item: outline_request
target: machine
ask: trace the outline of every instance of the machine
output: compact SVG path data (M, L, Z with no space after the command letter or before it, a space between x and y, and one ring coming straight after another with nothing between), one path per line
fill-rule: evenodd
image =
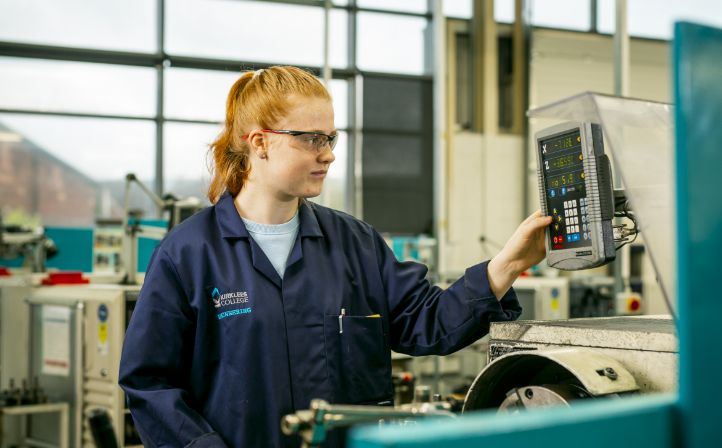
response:
M604 397L643 392L673 392L677 383L677 342L674 323L669 316L643 316L578 319L546 322L520 321L492 325L490 335L489 364L477 377L467 395L463 412L492 408L504 412L553 405L568 405L574 400Z
M137 284L136 277L138 269L138 234L147 233L160 240L168 230L204 207L199 199L192 197L180 199L171 194L166 194L162 198L158 196L132 173L128 173L126 177L124 199L124 216L123 223L125 230L125 235L123 260L125 260L126 284L133 285ZM167 213L168 225L166 229L150 228L141 225L140 220L142 216L142 211L130 208L130 190L132 184L136 184L154 203L162 212Z
M45 269L46 260L51 257L57 254L57 248L52 240L45 235L45 231L42 227L32 228L14 225L3 225L2 216L0 216L0 259L13 259L19 257L23 257L24 264L33 272L43 272Z
M665 282L671 281L667 271L661 269L660 255L670 252L668 237L671 233L670 204L660 201L670 195L669 180L662 168L655 174L653 167L667 168L663 152L669 148L669 105L590 94L583 94L530 112L530 116L570 120L536 132L540 194L543 210L555 218L547 232L548 264L558 269L581 270L601 265L615 259L615 251L642 229L651 236L666 234L666 238L646 239L658 273ZM538 320L496 323L491 326L488 364L476 378L466 397L464 411L494 408L502 412L552 405L567 405L576 400L636 393L674 391L677 383L678 350L674 322L670 316L587 318L548 322ZM641 296L626 295L619 300L612 292L612 283L590 281L594 276L573 280L572 316L608 316L640 313ZM630 198L611 189L611 165L604 152L604 141L610 142ZM630 228L611 223L615 216L628 217L634 225ZM640 212L639 221L630 211L630 205Z
M11 276L0 277L0 390L5 390L9 388L9 382L12 378L17 385L22 380L28 378L27 363L27 355L29 351L27 306L24 301L31 293L33 283L31 274L15 274Z
M103 409L109 416L120 446L140 446L141 442L136 432L122 391L118 385L118 373L122 344L125 332L138 297L140 286L131 286L90 284L81 286L56 286L35 288L28 297L30 325L30 354L29 376L38 377L44 388L50 402L56 401L67 402L70 406L70 431L71 447L94 446L87 418L95 409ZM53 416L40 415L32 417L30 428L32 440L51 441L55 438Z

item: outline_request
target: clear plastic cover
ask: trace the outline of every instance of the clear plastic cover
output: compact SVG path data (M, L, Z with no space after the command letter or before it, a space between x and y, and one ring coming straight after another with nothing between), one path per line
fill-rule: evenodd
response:
M629 98L623 98L587 92L553 103L530 110L528 114L530 119L538 119L546 125L551 125L566 121L579 121L599 123L604 131L605 151L614 162L614 171L621 178L625 192L636 218L648 252L654 266L662 291L671 307L676 311L676 300L672 300L672 294L676 289L674 229L674 205L673 148L674 142L673 105Z

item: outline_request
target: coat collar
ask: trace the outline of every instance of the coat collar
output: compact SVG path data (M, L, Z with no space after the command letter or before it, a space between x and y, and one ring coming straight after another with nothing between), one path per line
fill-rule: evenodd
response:
M222 238L249 238L250 236L234 204L234 198L226 191L215 205L216 217ZM299 208L299 235L302 237L324 237L320 227L314 210L315 204L305 200L301 200Z

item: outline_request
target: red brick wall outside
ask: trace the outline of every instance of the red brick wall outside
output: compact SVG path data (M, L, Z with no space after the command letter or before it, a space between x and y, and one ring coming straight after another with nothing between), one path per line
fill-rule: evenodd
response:
M21 143L0 142L0 205L4 212L20 209L31 215L40 215L42 224L48 226L93 226L96 214L97 191L93 181L37 150L32 151Z

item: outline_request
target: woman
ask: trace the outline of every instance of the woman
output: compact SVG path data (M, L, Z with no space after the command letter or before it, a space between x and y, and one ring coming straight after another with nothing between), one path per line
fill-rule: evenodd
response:
M448 354L470 344L488 332L489 322L516 319L521 309L510 286L520 272L544 258L543 229L550 221L536 214L525 220L497 257L468 269L463 277L445 291L428 283L424 265L398 262L379 234L369 225L346 214L304 200L320 194L337 138L330 95L311 74L294 67L276 67L243 74L229 92L224 130L210 148L216 165L208 197L215 204L175 227L154 252L126 337L120 368L120 383L127 395L136 426L146 446L242 447L294 445L279 433L281 416L308 407L311 398L322 398L333 403L390 404L393 396L389 350L415 355Z

